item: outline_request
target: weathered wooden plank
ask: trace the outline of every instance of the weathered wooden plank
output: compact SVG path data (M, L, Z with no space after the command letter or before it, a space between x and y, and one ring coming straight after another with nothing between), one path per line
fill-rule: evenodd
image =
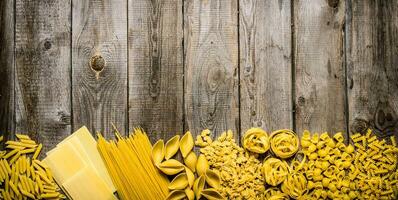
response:
M72 48L72 76L73 128L76 129L81 126L85 125L94 133L98 131L109 137L113 137L113 129L111 123L114 123L120 132L124 134L127 130L127 21L127 2L123 0L105 1L107 0L80 0L78 1L73 1Z
M308 129L315 132L322 132L326 131L332 134L342 131L347 132L345 107L346 103L345 88L344 46L345 1L326 0L300 0L294 2L294 29L295 33L294 42L295 49L294 54L295 82L295 99L296 111L295 118L297 132L301 134L303 130Z
M368 127L374 130L381 139L394 134L398 136L397 128L398 112L398 59L397 55L398 49L398 2L378 0L374 1L367 1L353 0L351 6L352 6L351 19L348 23L349 30L348 73L347 77L349 108L349 116L350 132L359 132L364 133Z
M292 128L293 123L292 106L292 87L291 64L291 3L287 0L280 1L264 0L253 1L249 0L240 0L240 7L240 83L241 87L240 99L241 127L243 131L255 126L261 127L268 131L285 128Z
M182 0L176 0L157 1L143 0L130 0L128 4L129 26L128 34L129 70L129 124L130 132L134 127L141 126L146 130L152 140L156 140L160 138L167 139L174 135L183 131L183 55L182 43L183 41L182 12Z
M233 130L239 137L239 117L238 76L239 72L238 65L238 53L237 0L211 0L207 1L193 0L185 2L184 22L185 74L185 102L186 124L185 128L190 130L195 134L199 133L202 129L207 128L211 129L216 135L228 129Z
M0 135L2 135L6 138L14 133L14 0L9 0L7 1L0 1L0 68L0 78L1 82L0 87Z
M16 60L16 131L26 133L43 144L43 150L46 151L52 148L60 141L71 133L70 112L71 114L70 99L71 86L70 83L70 73L71 67L70 58L70 15L71 5L69 1L65 1L49 0L45 1L27 0L16 0L16 33L15 38Z

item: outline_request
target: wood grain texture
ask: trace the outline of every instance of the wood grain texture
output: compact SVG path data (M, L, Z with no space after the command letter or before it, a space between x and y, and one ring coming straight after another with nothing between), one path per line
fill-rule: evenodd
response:
M345 89L344 45L345 1L328 0L330 1L320 0L313 1L307 0L294 1L294 18L295 36L294 43L295 49L294 53L295 79L295 97L296 113L295 117L297 133L301 134L303 130L307 129L314 132L322 132L326 131L331 134L347 130L345 108L346 104Z
M185 97L186 129L191 130L193 134L198 134L202 129L207 128L211 130L217 135L228 129L233 130L237 138L239 137L239 115L238 76L239 72L238 65L238 53L237 0L209 0L207 1L195 0L185 2L184 22L185 74Z
M1 82L0 87L0 134L7 138L14 133L14 70L14 6L14 0L9 0L5 1L0 1L0 68L0 78Z
M69 1L65 1L49 0L45 1L27 0L16 0L16 34L15 39L16 61L16 111L16 131L29 134L34 139L43 144L43 150L46 151L52 148L60 141L71 133L70 112L71 114L70 97L70 72L71 68L70 57L70 13L71 5Z
M182 13L182 0L167 0L163 1L137 0L129 0L129 28L128 32L129 72L129 125L130 131L135 127L140 126L144 128L153 141L162 138L166 140L177 133L183 133L183 53L182 44L183 40Z
M91 130L93 134L98 131L102 133L107 137L113 137L113 129L111 123L115 124L119 131L123 134L127 132L127 22L127 1L121 0L116 0L112 1L106 0L77 0L73 1L72 48L72 81L73 129L77 129L85 125Z
M364 133L367 128L373 128L380 138L384 138L393 134L397 135L398 105L398 59L397 55L398 51L398 2L378 0L374 1L364 1L356 0L350 1L352 6L351 15L351 19L348 23L349 27L349 33L348 74L347 78L348 88L349 112L350 132L354 133L359 132Z
M287 0L279 1L265 0L241 0L240 3L240 70L240 100L241 124L242 132L254 126L262 127L267 131L272 131L277 129L292 128L293 123L292 106L292 87L291 64L291 3Z

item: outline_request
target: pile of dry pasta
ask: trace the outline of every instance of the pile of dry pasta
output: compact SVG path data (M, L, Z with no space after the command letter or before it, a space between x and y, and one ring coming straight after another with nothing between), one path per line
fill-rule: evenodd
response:
M152 146L145 132L138 128L125 138L116 131L116 140L107 140L99 134L97 144L98 151L117 190L119 198L124 200L135 199L162 199L173 200L186 199L190 200L199 199L266 199L270 200L307 199L398 199L398 150L395 137L379 140L369 129L366 134L353 134L348 142L341 132L331 136L327 133L317 134L304 131L300 139L294 131L286 129L277 130L269 134L261 128L252 128L246 131L241 140L242 148L236 143L232 131L223 132L218 138L212 138L210 130L203 130L195 139L189 131L182 136L176 135L166 142L159 140ZM65 197L60 191L48 166L38 159L42 147L26 135L16 134L17 141L6 141L5 151L0 151L0 198L8 200L13 199L64 199ZM198 151L193 150L195 145L199 147Z
M66 197L58 191L61 191L55 182L54 182L52 174L48 167L42 162L38 158L42 148L42 144L37 144L26 135L16 134L18 141L6 141L6 145L5 150L0 151L0 180L1 184L0 193L0 198L5 200L18 199L63 199ZM3 141L3 136L1 136L0 141Z
M194 140L189 130L180 140L180 135L177 135L172 138L164 145L163 140L157 141L152 150L152 159L156 167L165 174L170 176L174 176L168 187L170 191L169 195L165 198L168 200L174 200L187 198L188 200L201 199L201 197L208 199L221 199L223 198L218 191L220 187L220 181L219 173L210 169L206 158L202 153L198 158L193 150ZM173 158L179 149L184 160L184 164Z
M225 132L213 141L209 130L205 130L197 136L195 144L200 147L200 154L208 163L208 168L219 176L219 186L215 188L221 196L216 198L212 197L207 199L339 199L396 199L398 192L398 178L397 161L398 151L395 138L391 137L390 141L380 140L369 130L365 135L357 134L352 135L350 144L345 144L346 140L341 132L329 137L328 133L317 134L312 134L308 131L303 132L301 139L293 131L286 129L274 131L270 135L260 128L250 128L242 138L243 149L234 140L231 131ZM182 199L188 195L181 192L180 196L170 199ZM182 191L186 188L178 188Z

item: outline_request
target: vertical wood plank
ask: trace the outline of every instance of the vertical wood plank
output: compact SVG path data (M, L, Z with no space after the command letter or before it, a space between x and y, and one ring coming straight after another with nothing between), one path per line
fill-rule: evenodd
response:
M98 131L102 133L107 137L113 137L113 131L111 123L114 123L120 132L124 134L127 130L127 20L127 1L121 0L107 1L109 0L73 0L72 49L72 64L73 68L72 72L73 114L74 130L85 125L91 130L93 134Z
M139 0L129 0L128 6L129 24L128 36L129 66L129 124L130 132L134 127L141 126L146 130L152 140L156 140L160 138L167 139L174 135L183 131L183 55L182 43L183 41L182 12L182 0L169 0L161 1Z
M267 1L259 0L255 1L249 0L240 0L240 74L241 90L240 97L241 127L243 132L253 126L261 127L268 131L285 128L292 128L293 123L292 106L292 87L291 64L291 3L287 0L279 1L265 0Z
M349 111L350 132L354 133L359 132L364 133L368 127L373 129L381 139L394 134L398 136L397 130L398 112L398 59L397 55L398 51L398 1L385 1L381 0L367 1L354 0L350 1L352 6L351 19L349 22L349 41L348 64L348 75L347 79L348 87Z
M70 134L71 130L70 115L71 111L70 102L70 73L71 67L70 58L70 14L71 6L69 1L65 1L49 0L45 1L27 0L16 0L16 34L15 38L16 56L16 131L26 133L43 144L43 150L46 151L52 148L61 140Z
M294 41L295 49L294 53L295 81L295 98L296 112L295 116L297 133L301 134L303 130L307 129L315 132L322 132L326 131L332 134L342 131L346 132L347 128L346 124L345 101L346 103L345 90L344 46L345 1L325 0L300 0L294 2L294 19L295 37Z
M7 138L14 133L14 66L14 0L8 0L6 1L0 1L0 68L0 78L1 82L0 87L0 135L4 136L4 138Z
M237 21L238 17L236 0L210 0L206 1L196 0L186 1L184 7L185 10L184 14L185 68L185 95L186 129L191 130L193 134L198 134L203 128L208 128L217 134L230 129L239 137L239 114L238 77L239 73L238 64L238 32Z

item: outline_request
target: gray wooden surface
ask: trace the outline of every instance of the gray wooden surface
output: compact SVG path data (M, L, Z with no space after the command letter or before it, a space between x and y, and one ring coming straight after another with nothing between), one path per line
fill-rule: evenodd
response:
M342 131L346 132L345 87L344 44L345 1L307 0L299 0L294 3L294 63L295 82L296 128L299 133L306 129L320 133L327 131L331 133Z
M349 124L351 132L363 132L368 128L374 128L380 137L393 134L397 135L398 105L398 5L398 1L385 1L381 0L373 1L367 1L355 0L350 4L352 11L347 22L348 28L348 36L347 43L349 47L347 55L347 77L348 89L349 111Z
M242 0L240 3L240 19L239 23L240 35L240 112L241 129L244 131L254 126L258 126L263 128L269 132L276 129L289 128L293 128L292 85L292 51L291 8L292 6L289 0L278 1L248 0Z
M15 16L14 7L14 0L8 1L0 1L0 68L0 133L7 137L14 132L14 126L15 128L14 119L15 114L14 109L14 80L15 76L14 59L14 14Z
M70 2L66 1L47 1L25 0L16 0L15 7L15 91L15 102L16 106L14 111L16 116L15 129L16 133L26 133L30 135L35 139L44 143L43 150L46 151L52 148L61 140L70 134L71 130L71 81L70 77L71 67L70 40L71 26L70 19L71 15L70 10Z
M208 1L196 0L186 1L184 7L184 37L185 83L184 87L185 99L185 129L190 130L195 134L206 128L213 130L217 135L228 129L231 129L238 137L239 125L239 100L238 91L239 83L238 54L238 4L237 0L210 0Z
M152 140L166 138L189 130L198 135L202 129L209 128L217 135L227 129L234 130L236 139L247 129L253 126L260 126L269 132L282 128L292 128L300 133L305 129L316 132L328 131L331 135L341 130L347 135L356 132L362 132L368 128L375 129L381 139L397 133L398 107L398 5L397 1L365 0L296 0L175 0L151 1L147 0L111 1L78 0L63 1L5 0L0 2L0 132L10 138L16 132L26 132L44 144L47 150L81 126L86 125L94 133L98 131L112 138L112 122L124 134L139 125L147 130Z
M183 131L183 76L184 72L183 61L183 7L182 0L151 1L145 0L130 0L128 4L128 25L129 79L128 87L129 103L128 115L129 119L129 126L130 132L134 127L143 126L153 139L168 138L177 133L181 134Z
M73 129L75 130L84 125L94 132L99 131L109 137L114 136L109 132L113 129L111 123L114 123L120 132L125 133L127 130L127 70L127 2L124 0L100 1L81 0L72 2L72 38L71 42L72 50L72 95Z

